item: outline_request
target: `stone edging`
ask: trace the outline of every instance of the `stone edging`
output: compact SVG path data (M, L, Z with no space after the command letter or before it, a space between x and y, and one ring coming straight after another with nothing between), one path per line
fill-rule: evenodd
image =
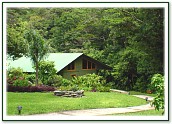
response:
M84 90L76 91L63 91L57 90L59 91L54 91L54 95L58 96L67 97L72 97L77 98L75 97L80 97L84 96Z

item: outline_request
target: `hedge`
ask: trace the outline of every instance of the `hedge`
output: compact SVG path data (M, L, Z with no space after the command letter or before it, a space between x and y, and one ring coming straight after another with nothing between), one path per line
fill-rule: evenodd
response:
M50 91L55 91L55 88L50 86L41 85L35 86L22 86L24 87L18 86L8 85L7 88L7 92L40 92L47 91L45 92Z

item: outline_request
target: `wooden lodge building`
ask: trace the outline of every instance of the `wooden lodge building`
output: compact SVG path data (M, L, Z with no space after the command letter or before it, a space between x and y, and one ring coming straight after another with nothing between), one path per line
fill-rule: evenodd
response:
M87 74L93 73L97 73L98 70L103 69L107 70L111 70L112 68L82 53L49 53L45 60L43 61L53 61L55 65L55 69L57 70L57 74L61 75L65 78L67 79L71 79L74 76L81 76ZM16 68L21 67L19 68L23 69L23 72L32 73L36 72L35 71L33 68L33 65L31 59L26 57L22 57L18 59L13 61L13 60L8 59L7 64L8 62L8 68L12 68L12 67Z

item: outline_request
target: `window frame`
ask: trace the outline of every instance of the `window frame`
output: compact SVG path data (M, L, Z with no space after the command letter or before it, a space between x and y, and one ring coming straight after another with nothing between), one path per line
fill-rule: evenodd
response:
M75 71L75 62L71 62L67 67L67 71Z
M82 58L82 63L82 70L96 70L96 64L95 63L90 61L91 60L83 59ZM86 65L87 63L86 68L83 68L84 67L85 67L83 64L84 64L84 61L86 61ZM89 64L90 62L91 67L90 69ZM93 69L93 65L94 63L94 67Z

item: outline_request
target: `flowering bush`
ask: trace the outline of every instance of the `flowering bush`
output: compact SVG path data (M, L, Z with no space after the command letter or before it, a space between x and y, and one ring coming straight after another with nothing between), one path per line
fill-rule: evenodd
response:
M17 79L20 77L23 77L24 73L23 75L23 70L20 68L12 68L7 71L8 77L10 79L16 80Z
M24 74L23 75L23 70L19 68L10 68L12 69L8 70L7 75L8 73L7 82L9 85L18 86L27 86L31 85L25 77L27 76Z

